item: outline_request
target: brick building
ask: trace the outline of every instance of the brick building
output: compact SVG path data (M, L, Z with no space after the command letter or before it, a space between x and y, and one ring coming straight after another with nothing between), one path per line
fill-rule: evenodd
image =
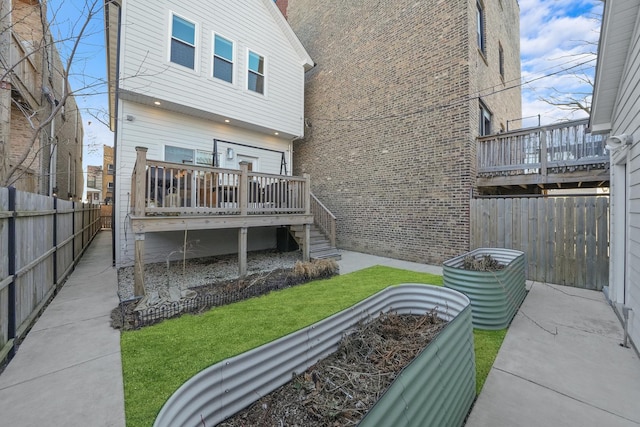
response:
M114 196L114 175L115 171L114 166L114 148L111 146L103 145L103 165L102 190L103 202L106 204L113 204Z
M88 203L93 204L103 204L102 189L103 166L92 165L88 165L87 168L86 193L86 199Z
M2 46L0 50L0 79L2 83L0 95L0 135L7 153L0 168L0 183L12 185L20 190L50 195L54 193L61 197L80 200L83 190L82 155L83 130L81 117L67 81L63 65L51 34L43 29L49 24L41 20L47 16L46 2L38 1L13 0L3 3L0 15Z
M288 21L317 65L306 76L305 107L305 137L294 144L294 174L311 173L312 191L338 217L338 245L342 248L415 261L437 263L469 249L469 204L475 190L476 136L504 130L508 121L521 117L519 38L519 7L516 0L423 1L372 2L364 0L319 2L311 0L289 0L285 11Z

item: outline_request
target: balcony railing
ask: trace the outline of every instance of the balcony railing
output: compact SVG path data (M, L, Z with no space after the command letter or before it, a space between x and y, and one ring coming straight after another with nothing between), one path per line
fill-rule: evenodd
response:
M310 214L309 176L299 177L268 174L249 171L247 164L242 164L239 170L180 164L146 159L146 148L137 147L137 158L132 177L132 211L136 217L151 216L256 215Z
M609 153L604 144L607 135L593 135L587 132L588 119L535 128L531 128L478 138L477 156L478 164L478 177L487 178L501 176L524 175L536 174L545 175L556 173L566 173L581 170L606 168L609 162Z

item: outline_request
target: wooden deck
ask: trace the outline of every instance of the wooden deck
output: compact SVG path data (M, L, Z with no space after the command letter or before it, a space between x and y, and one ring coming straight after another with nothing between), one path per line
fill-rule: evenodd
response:
M482 137L477 139L477 186L481 194L540 193L542 190L564 188L588 188L609 186L609 153L604 146L607 135L592 135L587 132L588 120L584 119L547 126L526 129Z
M135 235L135 296L144 296L144 247L145 233L186 230L219 229L238 229L239 264L240 276L245 275L247 270L247 229L253 227L303 225L305 230L305 237L302 246L304 261L309 259L310 226L314 223L310 189L310 176L301 177L267 174L248 171L248 164L241 164L241 170L226 169L187 164L179 164L146 159L147 148L136 146L137 158L132 177L132 186L130 222Z

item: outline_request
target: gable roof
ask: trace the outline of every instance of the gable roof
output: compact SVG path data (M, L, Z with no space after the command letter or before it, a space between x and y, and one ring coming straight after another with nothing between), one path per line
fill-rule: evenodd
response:
M115 105L117 84L118 52L118 36L120 24L120 11L125 0L104 0L105 4L104 10L105 22L105 41L107 61L107 72L109 99L110 127L112 131L115 131ZM274 21L278 26L300 59L300 64L306 72L311 69L315 64L293 31L273 0L260 0Z
M612 124L612 120L629 53L632 38L639 18L640 4L637 0L609 0L605 2L598 52L594 89L590 120L590 126L593 133L610 131Z

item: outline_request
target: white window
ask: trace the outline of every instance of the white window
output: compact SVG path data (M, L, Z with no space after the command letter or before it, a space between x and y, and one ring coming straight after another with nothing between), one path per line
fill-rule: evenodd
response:
M234 48L233 42L219 35L214 35L213 69L213 77L223 80L230 83L233 83L233 70Z
M172 16L171 34L170 61L195 70L196 42L196 24L174 14Z
M108 182L107 184L107 188L110 190L112 190L114 187L114 183L112 182Z
M248 51L248 78L247 89L264 95L265 76L264 63L265 62L264 57L252 51Z
M194 164L208 166L213 166L213 155L212 151L201 150L197 150L185 148L170 146L166 145L165 148L165 161L169 162L185 164Z

